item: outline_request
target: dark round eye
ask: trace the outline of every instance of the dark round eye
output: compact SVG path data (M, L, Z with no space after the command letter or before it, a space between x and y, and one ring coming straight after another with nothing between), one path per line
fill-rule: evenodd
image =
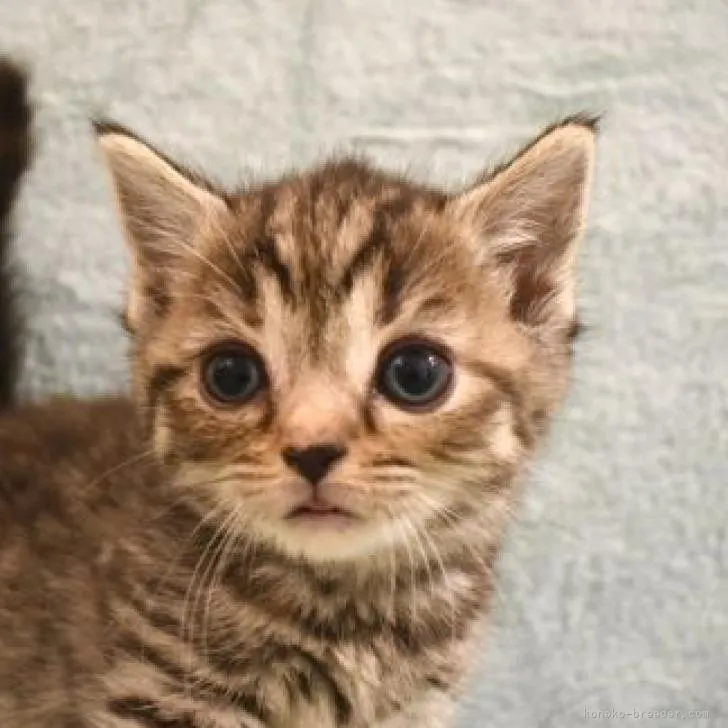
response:
M203 370L203 383L208 394L212 399L225 404L241 404L249 400L265 386L267 382L265 369L258 355L242 346L215 351L205 362Z
M417 342L401 344L390 349L380 364L377 384L380 392L394 403L406 409L423 409L433 404L446 393L452 380L452 363L442 350L430 344Z

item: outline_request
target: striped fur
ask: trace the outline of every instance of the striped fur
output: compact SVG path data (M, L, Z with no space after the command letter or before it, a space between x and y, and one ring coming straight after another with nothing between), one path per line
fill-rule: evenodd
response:
M573 267L589 183L593 129L578 118L556 127L511 163L460 194L447 194L377 170L360 160L336 160L308 172L231 194L214 189L117 125L97 125L135 265L126 318L133 337L134 398L91 402L61 400L0 418L0 724L118 728L447 728L487 614L498 547L517 493L518 477L567 388L574 323ZM414 336L437 342L452 359L456 376L445 398L425 411L403 411L377 394L373 384L380 358L391 342ZM267 366L269 386L244 406L216 407L201 391L201 366L212 347L233 340L257 351ZM285 449L333 441L344 443L347 454L317 487L324 498L357 516L341 528L324 522L316 529L294 524L287 515L312 488L285 465Z

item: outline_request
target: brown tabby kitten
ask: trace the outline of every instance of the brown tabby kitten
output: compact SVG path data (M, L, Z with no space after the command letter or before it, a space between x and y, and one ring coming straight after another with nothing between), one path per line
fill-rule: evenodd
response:
M126 317L133 340L134 399L59 401L4 413L0 423L0 725L17 727L170 728L441 728L452 725L455 701L489 603L494 559L516 491L515 481L566 389L576 320L574 268L591 176L595 127L591 120L577 116L546 131L509 163L454 194L412 183L358 160L343 159L270 183L228 194L178 166L122 127L99 123L95 129L112 177L134 265Z

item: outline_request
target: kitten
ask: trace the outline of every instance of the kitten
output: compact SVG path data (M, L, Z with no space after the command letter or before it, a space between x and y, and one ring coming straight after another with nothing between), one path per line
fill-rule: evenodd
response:
M171 161L130 131L104 122L94 128L110 172L134 267L125 314L133 345L133 397L92 401L59 400L4 413L0 425L0 725L28 728L55 726L110 728L441 728L453 725L454 708L490 602L493 564L522 471L566 391L576 317L574 268L591 178L595 123L577 116L547 130L511 161L457 194L427 187L353 159L336 159L309 171L229 194Z
M15 199L20 179L27 169L30 159L31 147L29 129L31 114L26 94L26 76L23 70L7 59L0 57L0 278L5 282L0 287L0 409L9 406L13 400L19 355L19 329L15 304L9 284L10 273L9 250L9 220L11 208Z

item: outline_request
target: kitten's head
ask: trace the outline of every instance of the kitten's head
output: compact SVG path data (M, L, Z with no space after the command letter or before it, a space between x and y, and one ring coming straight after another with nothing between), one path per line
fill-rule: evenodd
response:
M576 320L574 266L585 215L594 148L594 123L577 117L549 129L510 162L457 194L426 188L353 159L336 160L314 170L229 195L176 165L127 130L104 123L96 127L111 172L134 266L126 318L134 338L135 391L158 455L175 472L175 483L250 537L269 540L288 552L325 560L370 554L436 522L447 523L502 507L516 473L565 392Z

